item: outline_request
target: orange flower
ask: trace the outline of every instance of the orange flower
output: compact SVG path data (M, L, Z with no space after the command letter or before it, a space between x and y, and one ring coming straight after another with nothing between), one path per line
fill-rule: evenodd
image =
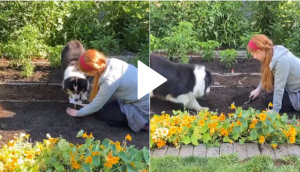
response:
M15 145L15 141L11 140L8 142L8 146L11 147L13 147Z
M223 113L221 113L220 118L221 121L225 121L226 117Z
M237 125L241 125L242 124L238 119L237 124Z
M230 108L232 109L236 109L236 107L234 103L232 103Z
M254 118L250 121L254 124L257 124L258 122L259 121L255 118Z
M235 114L231 113L227 115L230 117L235 116L233 115Z
M259 117L261 121L265 121L267 117L267 116L268 115L263 113L259 115Z
M28 154L26 157L27 159L32 160L33 158L32 154Z
M88 136L86 132L81 136L84 138L88 138Z
M92 132L88 137L89 138L93 138Z
M296 137L293 136L289 137L289 139L291 144L295 143L295 138Z
M277 148L277 144L272 144L270 145L274 148L272 149L275 149Z
M132 139L130 135L128 133L125 139L131 141Z
M242 117L242 112L241 114L240 112L238 117Z
M265 141L265 137L264 136L260 136L259 143L263 144Z
M206 124L205 123L204 120L199 120L198 125L202 126Z
M92 157L90 155L85 161L85 163L93 164L92 163Z
M255 128L255 124L250 124L250 127L248 128L253 129Z

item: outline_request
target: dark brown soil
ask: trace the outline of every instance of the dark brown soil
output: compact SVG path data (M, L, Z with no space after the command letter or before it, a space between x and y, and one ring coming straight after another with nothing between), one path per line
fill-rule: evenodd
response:
M57 137L62 136L69 141L73 143L77 143L81 144L85 141L81 138L76 138L78 131L83 130L89 133L93 132L94 138L102 140L106 138L116 141L122 142L128 133L132 136L132 140L128 145L136 145L138 148L149 147L149 131L142 131L138 133L134 133L129 127L123 128L110 127L105 123L96 119L93 115L79 118L70 117L66 112L67 103L34 103L32 102L22 103L0 102L0 135L2 135L2 140L0 140L0 147L13 138L14 134L24 132L29 133L32 142L45 140L48 132L53 137Z
M238 63L236 64L231 68L226 68L224 63L220 62L220 59L217 58L213 61L205 61L200 58L191 58L190 60L190 64L199 64L203 65L209 70L212 72L225 73L230 73L233 68L234 70L234 72L237 73L259 73L261 65L259 61L254 59L245 59L239 58L237 59Z
M23 77L21 74L21 70L19 69L14 68L8 65L8 63L1 63L0 66L0 82L7 82L11 81L18 82L48 82L57 83L62 82L63 74L63 70L62 72L60 68L58 69L54 69L49 67L49 64L36 64L35 67L33 76L29 77Z
M261 77L256 75L252 75L244 74L246 75L232 76L213 76L213 80L212 85L217 86L219 85L234 86L253 87L259 86L258 85L261 79Z
M248 87L244 88L231 87L229 88L212 88L210 94L203 98L198 100L199 104L203 107L208 107L212 111L216 112L216 111L220 114L222 111L226 115L235 111L229 108L232 103L235 103L236 106L240 106L244 109L247 110L250 106L258 110L264 110L268 107L265 104L265 94L263 93L256 99L249 104L244 105L249 99L250 92L255 88ZM156 98L152 98L150 102L151 108L151 117L154 114L159 114L163 111L171 115L173 114L172 110L183 110L183 105L161 100ZM294 113L298 114L298 112L296 112L289 114L290 119Z
M19 86L4 85L0 85L0 98L3 100L64 100L68 101L68 94L64 93L60 86L41 85Z

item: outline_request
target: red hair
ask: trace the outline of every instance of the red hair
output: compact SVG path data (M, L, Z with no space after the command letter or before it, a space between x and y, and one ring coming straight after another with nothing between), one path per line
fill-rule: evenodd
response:
M105 56L103 53L99 52L96 50L88 50L80 57L79 61L78 66L80 70L88 75L93 76L94 76L93 84L92 89L90 95L89 101L91 102L97 94L99 89L99 85L98 87L100 77L103 73L106 68L107 61Z
M262 62L261 70L262 78L262 88L269 92L272 91L273 87L273 83L274 77L273 79L273 74L269 66L273 56L273 43L267 36L262 34L257 34L259 35L256 35L251 38L247 47L248 52L253 53L254 53L258 50L264 51L265 53L265 57L263 57Z

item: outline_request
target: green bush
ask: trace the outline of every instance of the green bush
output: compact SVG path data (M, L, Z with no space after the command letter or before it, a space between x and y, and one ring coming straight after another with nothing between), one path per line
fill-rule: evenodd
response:
M215 41L210 40L206 42L202 42L198 45L200 45L202 49L202 59L206 61L211 61L215 59L215 54L214 52L215 48L220 46L220 44L219 43Z
M225 67L228 68L232 67L233 65L237 63L236 57L237 55L237 51L234 49L227 49L225 50L220 52L221 60L219 61L225 63Z

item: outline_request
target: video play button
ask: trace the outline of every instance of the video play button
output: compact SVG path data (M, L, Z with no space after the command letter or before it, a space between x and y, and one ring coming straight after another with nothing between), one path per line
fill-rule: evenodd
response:
M156 88L162 84L167 81L167 79L153 70L151 68L139 61L138 62L138 99L142 98L144 96L149 93Z

